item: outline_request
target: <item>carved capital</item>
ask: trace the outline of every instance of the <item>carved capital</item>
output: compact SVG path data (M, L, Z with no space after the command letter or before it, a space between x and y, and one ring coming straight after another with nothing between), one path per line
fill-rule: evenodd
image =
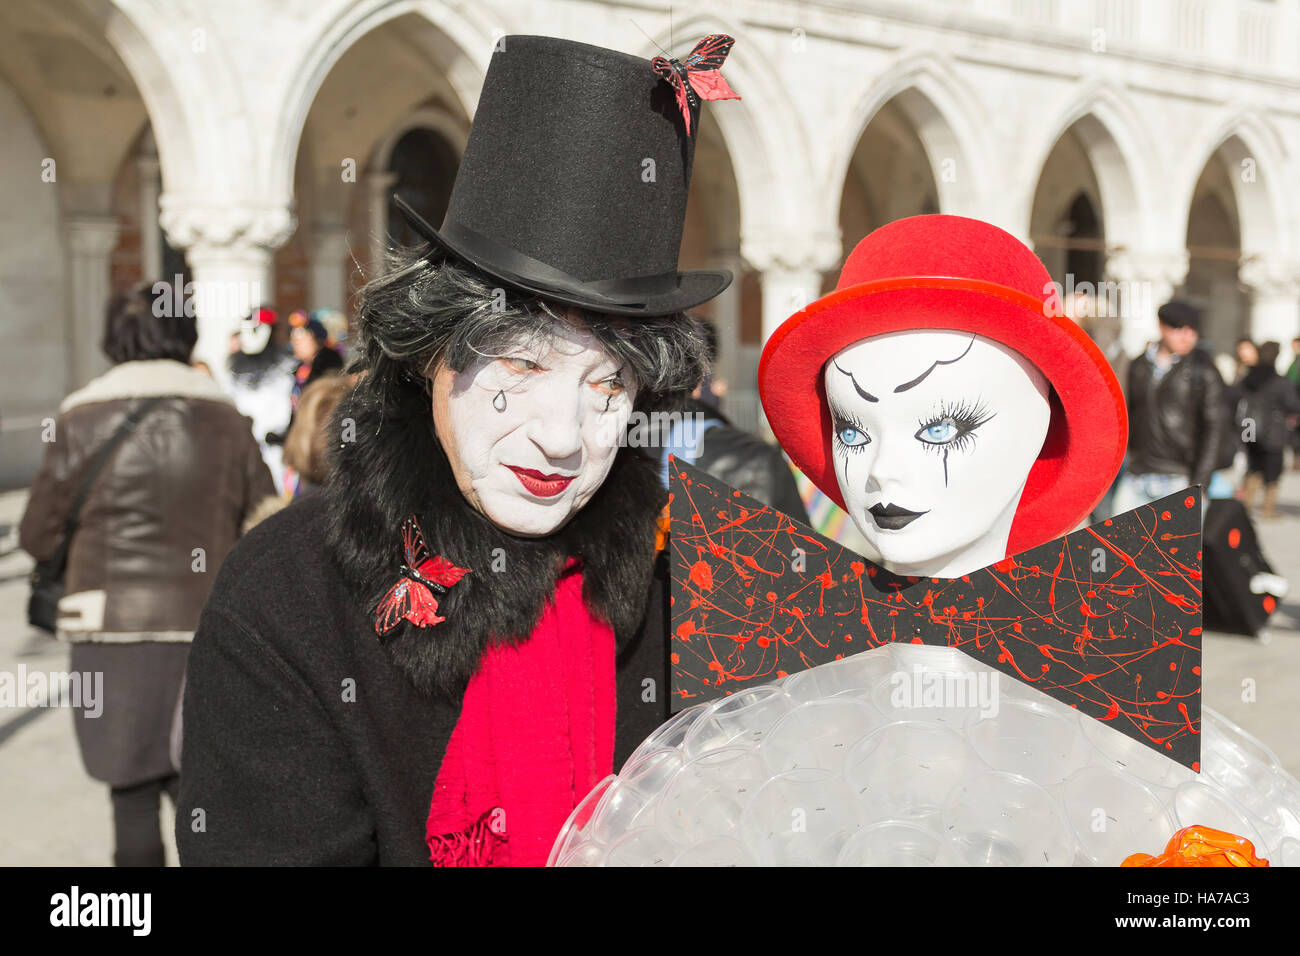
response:
M296 226L295 215L287 204L219 204L187 200L165 194L160 199L160 223L172 245L187 249L197 246L222 247L255 246L270 250L280 247L292 234Z
M742 256L754 268L762 272L777 270L793 272L827 272L839 264L842 249L839 231L796 235L782 234L765 229L762 233L742 235L740 250Z
M1300 294L1300 262L1262 255L1246 257L1239 265L1239 282L1248 288L1252 296L1273 298L1294 297Z
M1168 286L1171 290L1182 284L1187 274L1189 258L1185 250L1172 252L1147 252L1131 250L1120 250L1108 254L1105 269L1107 278L1113 281L1126 282L1147 282Z

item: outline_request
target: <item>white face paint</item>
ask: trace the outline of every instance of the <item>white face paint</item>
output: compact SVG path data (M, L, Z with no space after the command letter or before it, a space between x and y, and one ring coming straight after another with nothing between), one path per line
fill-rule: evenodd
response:
M506 349L501 358L478 358L460 374L442 366L433 378L433 413L436 430L447 454L459 488L469 503L505 531L526 537L544 536L557 530L587 503L606 478L616 456L631 413L636 392L636 384L585 328L565 323L550 342L537 342Z
M1002 559L1025 481L1046 437L1050 416L1047 381L1037 369L1017 353L992 340L965 332L924 330L889 333L865 339L837 353L826 365L824 377L832 424L836 476L850 516L877 554L869 555L895 573L955 578Z

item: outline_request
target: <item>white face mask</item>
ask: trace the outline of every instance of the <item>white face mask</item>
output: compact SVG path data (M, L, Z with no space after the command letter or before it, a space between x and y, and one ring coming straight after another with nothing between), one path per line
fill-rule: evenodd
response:
M246 320L240 325L239 338L241 351L249 355L259 355L265 351L271 337L273 327L269 324Z
M1045 377L1019 354L990 339L964 332L927 330L888 333L865 339L837 353L826 365L824 379L831 414L836 475L848 512L876 554L868 554L895 573L956 578L1002 559L1017 506L1030 469L1043 445L1051 416Z
M622 369L587 329L565 323L551 341L510 347L498 358L480 357L459 374L443 366L433 378L433 412L435 425L461 492L469 503L505 531L526 537L544 536L557 530L587 503L606 478L618 452L635 400L636 386L628 369Z

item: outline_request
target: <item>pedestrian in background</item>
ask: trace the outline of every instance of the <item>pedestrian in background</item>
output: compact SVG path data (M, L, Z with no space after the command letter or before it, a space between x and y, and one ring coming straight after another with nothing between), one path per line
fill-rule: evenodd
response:
M809 517L790 466L781 449L733 425L721 411L715 394L709 389L717 359L718 338L711 322L697 316L692 317L705 343L706 366L704 378L685 402L679 417L663 435L657 435L660 477L665 487L669 486L670 474L668 459L670 455L696 467L740 491L802 523L809 524Z
M1288 417L1300 413L1300 397L1290 382L1276 371L1276 362L1280 353L1280 343L1269 341L1258 346L1258 361L1247 373L1241 383L1242 433L1247 455L1247 468L1244 499L1247 508L1253 510L1258 493L1263 489L1262 517L1267 520L1275 519L1278 488L1288 436Z
M1158 311L1160 338L1130 365L1127 398L1129 420L1128 466L1116 492L1114 507L1118 514L1196 484L1207 490L1230 436L1231 418L1221 377L1210 356L1198 349L1200 313L1192 304L1173 299Z
M252 420L253 432L278 491L283 491L282 437L290 420L297 362L275 339L275 331L279 322L276 310L260 305L251 310L241 323L238 332L231 336L227 388L237 408Z
M131 416L140 416L92 479L78 514L66 565L65 594L58 604L58 637L71 642L70 671L102 674L102 712L97 716L74 710L77 739L87 773L110 787L115 833L116 866L161 866L164 860L159 813L163 790L175 801L179 781L169 753L169 733L197 620L223 558L239 537L246 514L276 490L247 420L210 376L187 365L198 334L194 317L158 315L155 300L172 301L170 288L156 296L149 282L110 301L102 346L113 368L63 400L20 526L20 546L40 562L59 548L66 520L98 454Z
M312 318L302 311L294 311L289 318L291 329L291 344L294 356L299 362L295 377L295 383L292 393L293 409L297 409L303 390L324 375L342 370L342 358L329 341L329 335L324 326L318 319Z
M1300 337L1296 337L1291 343L1293 358L1287 370L1286 377L1296 394L1300 397ZM1293 470L1300 470L1300 422L1293 420L1288 423L1290 430L1290 444L1293 454Z
M336 407L354 385L354 377L335 372L321 377L304 389L295 416L294 422L286 438L284 460L286 465L296 471L300 479L299 494L307 494L319 488L328 476L332 453L339 442L346 439L331 429L331 420Z

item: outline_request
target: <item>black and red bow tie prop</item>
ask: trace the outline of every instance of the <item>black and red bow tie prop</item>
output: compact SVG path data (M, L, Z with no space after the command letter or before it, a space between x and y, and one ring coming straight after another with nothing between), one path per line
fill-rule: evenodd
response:
M1201 613L1200 492L1195 487L1052 541L957 579L899 577L699 470L672 459L671 517L673 708L681 708L896 641L956 647L982 663L1111 726L1181 764L1199 772L1201 689Z

